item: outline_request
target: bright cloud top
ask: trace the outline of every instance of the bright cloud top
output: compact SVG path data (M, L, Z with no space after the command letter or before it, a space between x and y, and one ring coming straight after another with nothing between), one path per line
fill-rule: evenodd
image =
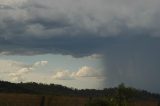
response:
M52 76L53 79L60 80L73 80L74 78L75 77L71 75L73 74L67 70L63 70L65 71L60 71L56 72L56 74Z
M18 82L16 81L20 82L25 81L24 75L25 75L31 72L32 71L34 70L31 68L23 68L13 73L10 73L9 76L10 77L12 78L12 81Z
M53 79L58 80L74 80L80 78L102 78L103 76L101 72L99 71L101 70L96 70L91 67L85 66L81 67L78 71L74 72L68 71L70 70L65 70L57 71L52 77Z
M12 81L18 82L25 81L25 77L23 76L25 76L35 70L37 70L35 69L42 66L46 66L44 65L48 64L48 61L39 61L32 64L27 64L20 62L9 60L0 60L0 65L1 63L0 69L0 73L4 73L8 74L8 75Z

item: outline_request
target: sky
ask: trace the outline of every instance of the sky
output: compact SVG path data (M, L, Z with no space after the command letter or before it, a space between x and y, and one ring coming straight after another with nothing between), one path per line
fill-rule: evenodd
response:
M69 55L62 55L44 54L46 55L23 56L19 56L15 55L15 56L10 55L10 56L1 55L0 64L1 64L0 68L0 72L1 74L0 79L3 80L14 82L32 82L45 83L50 84L51 83L64 85L70 87L81 89L89 88L102 89L102 81L103 83L105 77L103 74L103 68L100 56L96 55L80 58L75 58Z
M154 92L160 92L160 85L159 81L160 69L160 12L160 1L158 0L89 0L44 0L20 0L0 0L0 73L1 71L0 79L16 82L21 82L34 81L46 83L55 83L77 88L93 88L102 89L105 87L112 87L116 86L122 82L129 86L148 90Z

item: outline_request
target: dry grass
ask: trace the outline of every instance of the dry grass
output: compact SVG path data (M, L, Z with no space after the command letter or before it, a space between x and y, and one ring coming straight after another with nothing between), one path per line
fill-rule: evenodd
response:
M0 94L0 106L40 106L42 98L42 96L40 95L36 95L20 94ZM66 96L45 96L45 106L85 106L86 102L87 102L88 98L82 97Z
M146 101L148 100L144 101L140 100L142 101L135 101L130 103L129 106L159 106L158 103L158 101L154 100L150 100Z
M8 94L2 93L4 94L0 94L0 106L40 106L42 98L42 95L37 95L21 94ZM89 99L90 98L84 97L67 96L51 96L47 95L49 96L45 96L45 106L85 106L85 105ZM158 101L154 100L151 100L147 101L137 101L131 102L130 101L129 106L158 106Z

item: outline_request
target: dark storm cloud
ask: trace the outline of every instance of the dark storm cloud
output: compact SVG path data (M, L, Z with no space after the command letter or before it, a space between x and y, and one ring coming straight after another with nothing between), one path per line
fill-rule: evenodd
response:
M106 72L107 80L105 81L105 85L114 86L124 81L126 84L141 88L145 88L149 90L158 91L160 88L159 78L160 62L160 20L160 14L159 9L160 1L158 0L114 0L77 0L29 0L25 0L19 4L19 0L16 0L11 2L4 2L0 1L0 53L7 55L33 55L50 53L53 54L58 54L71 55L76 57L80 57L87 56L94 54L100 54L104 55L105 59Z
M1 13L0 22L1 37L8 38L23 37L27 36L33 37L42 38L58 36L73 36L120 36L130 31L136 30L134 33L141 33L143 34L149 32L153 36L159 36L159 26L160 24L158 20L160 16L159 15L159 6L160 2L156 0L152 0L152 2L148 0L136 0L136 1L118 0L120 1L112 0L103 1L105 0L94 1L88 0L89 1L82 0L78 1L72 0L59 0L61 1L53 0L45 0L45 4L43 0L25 0L19 4L18 3L19 0L15 0L16 3L10 2L4 4L11 9L0 9L0 15Z
M17 38L14 42L14 40L9 41L4 39L1 39L1 44L0 48L4 50L1 51L8 51L14 54L27 55L34 55L38 53L38 54L51 53L59 53L69 55L67 54L77 57L87 56L92 54L95 53L103 51L101 47L105 45L103 44L107 44L107 39L103 38L95 37L67 37L63 36L63 38L61 37L57 37L42 39L32 38L32 39L25 37L27 38ZM31 52L33 54L30 54ZM28 50L29 52L27 52ZM30 53L28 54L26 53Z

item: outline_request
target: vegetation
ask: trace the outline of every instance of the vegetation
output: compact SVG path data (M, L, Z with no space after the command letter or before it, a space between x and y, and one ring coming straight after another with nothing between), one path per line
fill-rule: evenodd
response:
M118 87L112 88L106 88L102 90L90 89L82 89L80 90L66 87L61 85L49 84L50 85L40 83L36 83L32 82L28 83L12 83L4 81L0 81L0 106L14 106L14 102L16 106L65 106L114 106L159 106L160 102L160 95L158 94L151 93L144 90L138 90L134 88L128 87L127 88L124 84L120 84ZM147 105L149 104L151 104L151 105Z

